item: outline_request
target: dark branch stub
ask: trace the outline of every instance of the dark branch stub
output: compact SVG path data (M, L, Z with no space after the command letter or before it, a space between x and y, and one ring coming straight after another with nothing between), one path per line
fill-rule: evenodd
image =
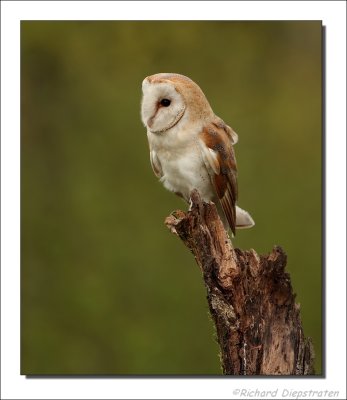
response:
M206 288L209 307L216 329L217 336L221 351L222 372L227 375L314 375L313 364L314 354L311 339L305 339L300 317L300 307L295 301L289 274L285 271L286 255L280 246L275 246L270 254L260 257L254 250L246 251L234 249L219 217L215 205L202 202L198 192L194 190L191 195L192 205L189 212L177 211L168 217L165 222L171 232L178 236L192 252L201 270Z

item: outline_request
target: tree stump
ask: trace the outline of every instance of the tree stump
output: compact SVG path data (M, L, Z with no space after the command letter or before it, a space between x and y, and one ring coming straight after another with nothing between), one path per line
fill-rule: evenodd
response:
M265 256L260 256L252 249L248 251L234 249L219 217L214 203L203 203L198 192L194 190L191 195L192 204L188 212L176 211L166 218L165 222L171 232L178 236L192 252L201 270L207 291L207 299L211 315L215 325L217 337L221 352L220 355L223 373L227 375L309 375L314 374L313 364L314 354L311 340L304 337L300 316L300 307L295 301L289 274L285 272L286 256L281 247L275 246L271 253Z

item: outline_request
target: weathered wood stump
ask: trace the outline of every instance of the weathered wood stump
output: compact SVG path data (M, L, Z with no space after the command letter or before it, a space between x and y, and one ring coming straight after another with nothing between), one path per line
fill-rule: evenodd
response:
M211 315L215 324L217 336L221 352L221 363L225 375L309 375L314 373L313 368L314 351L310 338L305 339L300 317L300 307L295 301L289 274L285 270L287 256L278 245L267 256L259 256L254 250L246 251L234 249L219 217L215 205L202 202L198 192L194 191L191 196L192 202L190 210L186 213L179 210L171 214L165 222L169 229L180 238L193 254L201 270L207 291L207 298Z

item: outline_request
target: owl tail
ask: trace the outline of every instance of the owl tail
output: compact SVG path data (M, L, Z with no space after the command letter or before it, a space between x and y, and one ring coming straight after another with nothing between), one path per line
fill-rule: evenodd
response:
M246 211L237 206L236 207L236 227L237 229L250 228L254 226L256 224L255 223L250 214Z

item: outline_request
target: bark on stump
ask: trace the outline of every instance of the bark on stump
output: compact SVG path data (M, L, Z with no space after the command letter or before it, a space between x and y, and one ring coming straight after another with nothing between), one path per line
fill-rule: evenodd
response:
M215 205L202 202L198 192L194 191L191 196L192 204L188 212L176 211L166 218L165 222L171 232L177 235L192 252L201 270L207 291L207 298L211 315L215 324L217 336L221 351L220 355L223 373L227 375L310 375L314 373L313 366L314 353L310 338L305 338L300 317L300 307L295 301L289 274L285 272L286 256L282 248L277 246L267 256L260 256L252 249L248 251L234 249L219 217Z

